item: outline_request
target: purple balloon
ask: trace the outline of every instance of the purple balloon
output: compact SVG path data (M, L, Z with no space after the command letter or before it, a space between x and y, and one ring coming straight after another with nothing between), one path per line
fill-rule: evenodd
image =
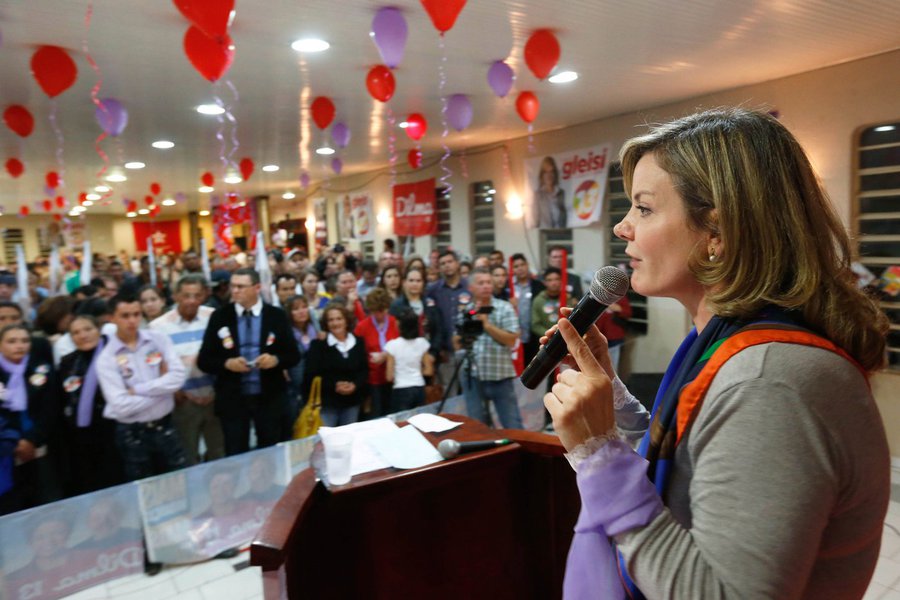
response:
M489 69L487 77L489 85L497 96L501 98L505 97L509 92L515 79L515 75L513 69L507 65L504 61L498 60L493 63Z
M447 118L450 125L459 132L465 129L471 124L473 116L473 107L467 95L463 94L452 94L447 101Z
M99 100L103 107L97 107L95 110L95 117L98 123L105 133L111 136L116 137L122 133L127 125L128 121L128 113L122 104L117 100L113 98L106 98Z
M342 160L338 157L334 157L331 162L331 167L335 174L340 175L343 167Z
M374 43L378 49L384 64L393 69L399 65L403 58L408 32L407 23L399 9L391 7L380 8L372 21L372 31Z
M345 148L349 143L351 136L350 130L346 124L342 122L337 122L332 128L331 135L334 142L338 148Z
M310 177L308 173L305 172L300 175L300 183L302 188L305 189L309 186L310 182Z
M186 200L186 196L183 192L180 192L176 193L175 198L176 202L182 203Z
M46 185L45 185L43 189L44 195L47 196L52 196L56 195L55 192L55 188L52 188Z

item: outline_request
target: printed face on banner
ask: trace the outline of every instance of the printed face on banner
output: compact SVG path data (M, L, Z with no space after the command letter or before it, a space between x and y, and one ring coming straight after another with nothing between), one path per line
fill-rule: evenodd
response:
M374 222L371 196L367 193L343 196L339 204L340 221L341 226L340 237L344 240L355 239L361 241L369 241L374 240Z
M544 229L583 227L599 220L602 213L602 207L607 183L608 165L611 149L609 144L550 155L525 161L526 216L526 227Z
M393 192L394 234L399 235L424 236L437 234L437 217L435 187L435 178L413 183L394 185Z

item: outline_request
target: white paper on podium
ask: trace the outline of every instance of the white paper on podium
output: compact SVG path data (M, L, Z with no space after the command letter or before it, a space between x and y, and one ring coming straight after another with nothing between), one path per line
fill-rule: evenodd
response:
M452 421L443 417L429 413L422 413L409 417L408 422L413 425L419 430L423 432L429 432L438 433L450 430L461 425L462 423Z
M434 446L430 444L415 427L408 425L393 431L388 431L368 438L368 445L374 449L385 462L398 469L410 469L417 468L442 461L443 459Z
M342 432L352 435L354 439L351 458L351 476L384 468L391 466L380 457L369 445L366 441L371 437L399 430L394 422L386 418L373 420L364 421L338 427L320 427L318 432L323 441L323 444L327 444L327 438L334 432Z

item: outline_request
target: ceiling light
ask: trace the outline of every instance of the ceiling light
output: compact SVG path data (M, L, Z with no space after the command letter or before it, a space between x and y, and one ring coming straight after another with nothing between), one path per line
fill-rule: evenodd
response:
M172 206L176 205L176 201L174 199L168 198L161 202L162 206Z
M93 202L90 200L86 200L82 203L81 207L76 207L74 208L88 207L93 206Z
M492 194L490 195L496 194L496 189L492 188L487 191L487 194Z
M125 162L124 167L127 169L142 169L146 166L145 163L138 161L134 161L126 163Z
M277 172L280 168L278 165L270 164L262 167L262 170L266 172Z
M86 194L85 199L89 201L94 201L99 200L103 197L100 194L92 193L88 194Z
M103 185L99 185L94 188L96 192L105 193L110 191L110 187Z
M326 147L321 147L316 149L315 152L320 155L331 155L335 153L335 150L332 148L325 146Z
M105 179L110 182L115 182L115 183L127 181L127 178L123 173L113 172L108 175Z
M131 218L133 218L137 216L137 213L132 211L133 212L128 212L126 213L126 217Z
M242 182L243 180L241 177L235 174L229 174L224 177L223 181L228 184L237 184Z
M208 210L202 210L197 214L200 216L208 216L210 215L210 211Z
M166 140L160 140L152 142L151 147L159 149L169 149L173 148L175 144L173 142Z
M210 186L202 186L198 188L198 191L202 193L210 193L214 191L214 188Z
M325 51L330 48L330 44L326 41L315 38L306 38L294 41L291 45L292 49L298 52L308 52L312 53Z
M409 125L410 124L406 121L403 121L399 123L398 126L399 127L403 129L407 128Z
M142 208L137 211L139 215L146 215L150 213L150 210L145 208Z
M895 126L893 125L886 125L884 126L880 126L875 128L874 131L879 132L887 132L895 130Z
M560 83L566 83L574 81L578 79L578 74L573 71L563 71L551 76L548 80L549 82L557 84Z
M283 199L287 200L291 200L295 198L296 197L294 193L289 191L285 192L282 196Z
M225 111L224 107L215 104L203 104L196 107L196 111L201 114L208 115L222 115Z

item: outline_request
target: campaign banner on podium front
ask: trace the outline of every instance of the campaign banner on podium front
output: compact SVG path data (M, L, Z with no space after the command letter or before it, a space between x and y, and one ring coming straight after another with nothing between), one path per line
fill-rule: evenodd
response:
M3 578L0 597L15 600L54 600L126 575L142 572L144 555L135 486L128 484L46 505L0 518L0 572Z
M393 190L394 231L395 235L420 236L433 235L437 233L437 214L435 190L435 178L412 183L394 185Z
M525 222L527 228L548 229L573 228L585 226L600 220L607 184L608 168L612 155L611 144L600 145L525 160Z

